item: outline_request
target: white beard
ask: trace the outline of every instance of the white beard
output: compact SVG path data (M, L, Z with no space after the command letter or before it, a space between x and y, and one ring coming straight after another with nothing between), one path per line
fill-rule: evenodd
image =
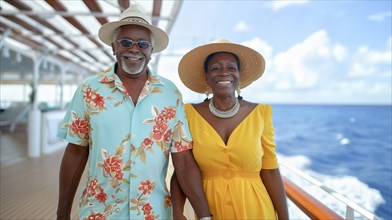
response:
M140 66L135 69L136 68L131 69L127 64L126 66L126 58L122 57L121 56L122 62L121 61L122 65L122 69L127 73L131 75L135 75L141 73L145 65L146 60L144 59Z

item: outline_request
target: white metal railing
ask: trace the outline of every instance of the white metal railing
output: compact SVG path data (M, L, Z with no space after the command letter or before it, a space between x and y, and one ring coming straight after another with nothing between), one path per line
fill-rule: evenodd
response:
M316 186L320 189L321 189L336 199L344 204L345 204L346 208L345 219L350 220L354 220L354 213L356 212L363 216L364 217L370 220L377 220L381 219L379 218L374 214L363 208L357 204L325 185L318 180L305 173L300 170L290 166L284 163L280 162L279 165L282 166L298 176Z

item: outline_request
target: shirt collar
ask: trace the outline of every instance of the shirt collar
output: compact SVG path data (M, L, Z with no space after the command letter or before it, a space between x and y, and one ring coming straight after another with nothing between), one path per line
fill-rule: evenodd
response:
M118 84L116 83L122 84L120 79L116 73L114 72L116 67L117 63L115 63L109 68L100 74L98 76L99 82L104 83L113 83ZM160 85L164 85L164 84L161 79L162 78L155 73L154 73L148 68L147 70L148 74L148 78L146 84L146 85L150 85L152 84L154 86Z

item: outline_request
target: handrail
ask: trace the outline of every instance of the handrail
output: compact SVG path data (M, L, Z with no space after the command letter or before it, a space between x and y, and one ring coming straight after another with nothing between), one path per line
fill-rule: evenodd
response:
M282 176L283 181L287 197L311 219L328 219L341 220L344 219L319 201L303 190L295 184L286 178Z
M322 183L316 179L301 171L297 169L287 165L283 163L278 163L282 166L283 166L292 172L316 186L335 198L336 199L346 205L346 210L345 219L349 220L354 219L354 211L358 212L360 214L366 218L370 220L374 220L379 219L377 216L361 207L357 204L348 199L342 195L338 193L332 189L326 186ZM290 185L293 184L295 185L292 189L291 193L296 193L301 194L302 192L300 190L304 191L286 178L283 177L283 182L284 180L285 187L291 187ZM304 205L299 206L301 205L295 204L299 207L303 206ZM294 192L298 190L295 187L299 188L298 192ZM287 190L286 188L286 193L288 193Z

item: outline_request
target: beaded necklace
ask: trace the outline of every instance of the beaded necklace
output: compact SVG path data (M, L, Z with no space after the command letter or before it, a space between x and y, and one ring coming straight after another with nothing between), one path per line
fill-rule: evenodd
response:
M233 107L227 111L221 111L216 108L213 103L212 98L209 103L209 108L212 114L220 118L228 118L232 117L237 114L240 108L239 102L238 99L235 99L236 101Z

